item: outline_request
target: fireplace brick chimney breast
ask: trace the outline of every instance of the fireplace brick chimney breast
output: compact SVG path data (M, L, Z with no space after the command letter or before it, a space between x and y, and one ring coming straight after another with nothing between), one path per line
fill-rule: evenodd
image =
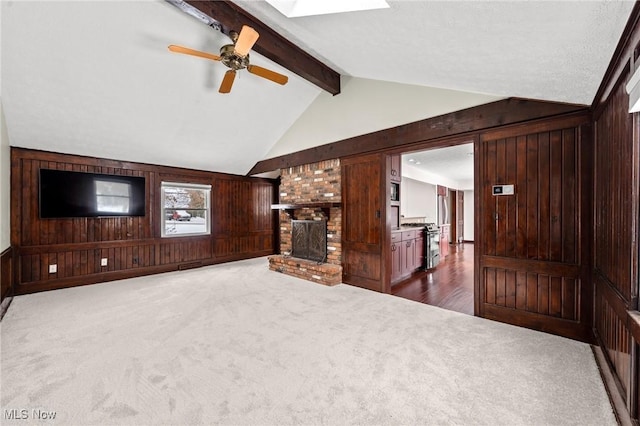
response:
M338 207L331 207L327 218L321 208L304 208L296 209L292 218L284 211L280 211L280 256L270 256L270 269L285 273L316 282L328 285L332 285L342 282L342 249L341 245L342 223L342 209ZM342 199L341 192L341 168L339 158L310 164L282 169L280 175L281 181L279 191L281 204L302 204L336 202L340 203ZM327 220L327 262L318 266L316 262L290 258L286 255L292 252L291 219L304 220ZM326 270L324 277L322 269Z

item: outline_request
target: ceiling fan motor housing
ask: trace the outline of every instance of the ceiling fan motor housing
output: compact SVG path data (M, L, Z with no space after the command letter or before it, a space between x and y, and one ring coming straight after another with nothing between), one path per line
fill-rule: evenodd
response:
M236 75L236 71L246 69L250 73L282 85L287 83L288 77L268 69L250 64L249 57L249 52L256 42L260 35L251 27L244 25L240 34L234 31L229 32L229 36L232 40L234 44L228 44L221 47L219 56L209 53L200 51L177 45L168 45L169 50L173 52L195 56L215 61L219 61L229 68L225 74L219 89L219 93L229 93L233 84Z
M246 68L249 64L249 55L241 56L236 53L234 44L230 44L223 46L220 50L221 62L230 68L234 70L238 70Z

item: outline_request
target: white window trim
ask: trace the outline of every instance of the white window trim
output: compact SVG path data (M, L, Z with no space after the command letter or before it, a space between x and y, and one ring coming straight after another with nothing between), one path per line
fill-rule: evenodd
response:
M190 183L161 181L160 202L160 208L161 238L173 238L209 235L211 234L211 223L212 219L211 214L211 185ZM206 231L204 232L173 234L166 234L165 197L165 188L173 188L196 189L206 191L205 207L207 214L206 227Z

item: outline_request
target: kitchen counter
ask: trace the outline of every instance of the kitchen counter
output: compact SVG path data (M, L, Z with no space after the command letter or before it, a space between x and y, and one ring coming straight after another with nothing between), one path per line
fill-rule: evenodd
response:
M400 232L408 230L417 230L424 229L424 226L401 226L398 228L392 228L392 233L395 232Z

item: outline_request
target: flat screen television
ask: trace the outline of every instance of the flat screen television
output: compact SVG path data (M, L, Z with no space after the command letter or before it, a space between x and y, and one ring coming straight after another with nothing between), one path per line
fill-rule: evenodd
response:
M39 178L39 210L41 218L101 217L106 216L145 216L145 177L112 175L47 169L40 169Z

